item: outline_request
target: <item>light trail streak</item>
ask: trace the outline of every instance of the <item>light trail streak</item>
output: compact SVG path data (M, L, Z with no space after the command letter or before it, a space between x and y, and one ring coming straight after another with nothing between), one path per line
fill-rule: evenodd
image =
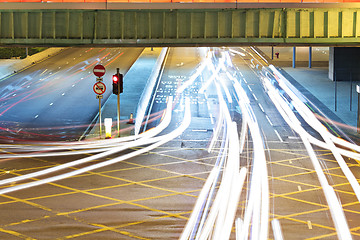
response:
M51 173L82 164L111 155L118 152L134 147L152 143L160 140L152 137L158 134L166 128L169 124L171 120L172 112L172 102L173 98L169 97L166 114L161 123L156 127L152 129L137 136L138 140L131 142L119 147L110 148L106 148L102 153L60 165L47 169L24 175L7 179L1 180L0 185L3 185L28 179ZM27 157L36 157L40 156L44 157L48 156L52 156L59 153L56 152L55 153L33 154L23 154ZM19 157L24 155L14 156L15 157ZM135 139L134 137L130 139ZM69 152L74 153L75 152Z
M235 184L234 180L238 177L232 177L239 175L239 139L237 134L237 130L236 123L232 121L228 108L221 93L219 85L215 83L217 91L219 98L220 107L225 109L224 113L227 127L227 134L229 141L228 155L225 167L223 171L222 179L219 188L218 192L215 199L220 198L219 202L221 203L216 215L216 223L213 230L213 239L218 239L222 236L225 240L229 238L230 234L227 230L231 231L231 227L234 221L232 217L235 217L235 213L228 212L233 210L233 204L231 197L234 193L235 204L237 204L242 188L237 188L240 186L232 186ZM230 224L230 229L228 228L229 226L225 226L225 224ZM235 192L230 190L234 190L235 187ZM230 220L226 219L230 217Z
M250 193L245 213L244 219L243 230L241 228L240 239L248 239L248 231L251 219L252 219L252 238L257 239L267 239L269 211L269 188L267 180L268 175L267 172L265 152L262 138L256 119L254 118L254 114L248 103L250 102L244 90L238 82L234 82L235 91L239 99L238 103L244 115L245 113L249 119L248 126L253 139L254 149L258 150L254 152L252 174L250 185Z
M21 152L28 151L49 151L72 150L87 149L98 148L111 147L115 147L125 142L136 140L140 136L129 135L131 136L124 136L126 137L108 139L102 140L89 140L73 142L42 142L42 144L37 145L33 144L29 144L25 145L17 144L12 145L0 144L0 148L18 148ZM153 119L158 119L163 111L151 114L152 118L150 121ZM148 134L152 134L153 131L159 131L160 128L152 128L147 131L146 130L147 134L142 135L143 137ZM7 158L7 156L0 155L0 158ZM17 156L20 157L24 157L25 155ZM159 124L159 127L164 124ZM22 131L17 132L22 134ZM167 112L171 112L168 109ZM122 121L127 121L126 119ZM62 152L57 152L60 154ZM134 127L129 127L132 128ZM9 157L12 158L14 157Z
M33 187L67 178L86 172L99 168L113 164L139 155L145 153L162 145L168 142L182 134L189 125L191 121L190 100L186 97L186 105L183 120L180 126L176 129L169 133L156 138L147 139L147 144L153 144L136 151L114 158L110 160L88 166L74 171L52 177L16 186L3 189L0 190L0 195L3 194L23 189Z
M209 192L211 187L214 183L214 180L220 170L220 167L214 167L211 171L199 195L191 214L189 219L179 239L184 240L189 239L194 229L193 229L196 224L197 218L198 220L200 213L201 215L202 206Z
M354 177L350 170L346 173L348 168L345 162L343 167L341 167L343 159L341 155L346 151L338 149L334 143L334 138L320 122L319 123L313 113L307 108L303 102L304 100L296 89L289 84L288 82L280 73L276 72L275 74L279 83L279 87L283 90L276 89L267 77L263 77L262 81L268 95L288 125L298 133L303 141L315 169L324 191L325 196L329 206L332 218L336 228L339 239L351 239L351 236L341 204L337 198L335 192L329 185L314 151L311 145L310 141L315 142L319 145L331 150L334 156L351 184ZM308 134L302 127L300 122L292 111L294 107L304 120L305 120L317 131L318 131L324 140L324 142L319 141ZM250 219L250 214L247 214L249 208L254 208L255 203L251 204L246 209L244 220L241 225L242 227L247 229ZM252 225L251 237L257 239L259 230L257 225ZM247 231L244 233L242 230L239 234L239 239L248 239ZM278 232L280 228L275 226L274 229L274 235L281 239ZM251 62L251 66L255 66L254 58L256 61L256 59L251 53L250 55L254 57ZM353 187L355 194L358 183L354 183ZM250 190L249 203L252 196L252 187L250 187ZM269 66L274 73L276 70L273 66ZM258 179L252 177L251 184ZM258 216L257 214L253 214L253 222L254 220ZM277 225L276 221L272 224ZM257 168L253 165L253 169ZM349 147L351 145L345 144Z
M178 93L182 93L185 89L192 85L197 78L202 72L205 68L206 67L209 60L209 59L206 58L200 65L197 69L195 73L190 77L188 81L187 81L182 85L178 88L176 92Z
M204 211L210 209L210 205L211 198L208 196L212 196L219 177L221 171L221 167L224 163L226 154L223 154L224 151L227 151L227 147L229 143L229 131L225 130L224 133L224 138L222 142L222 146L217 159L221 159L220 163L215 165L212 171L208 177L206 182L202 189L199 197L195 205L189 220L186 225L180 238L181 239L203 239L208 237L208 235L213 228L216 217L217 218L219 210L217 202L219 202L219 196L223 196L222 192L224 188L222 183L216 195L214 202L212 205L209 213ZM219 89L219 85L215 83L217 91L219 95L220 108L222 113L224 120L224 128L227 129L229 121L231 123L231 118L224 100L223 101L222 95ZM213 137L213 141L217 139L217 137ZM218 127L222 122L219 121ZM203 205L205 207L203 210Z
M310 141L313 140L302 126L289 105L283 97L278 94L276 88L266 79L262 79L268 81L265 84L268 95L283 118L291 128L299 134L308 153L321 185L328 204L329 206L331 215L336 228L339 239L352 239L350 231L341 204L337 198L333 189L329 184L318 159L317 158L314 150L311 145ZM333 142L329 142L329 138L326 133L330 134L322 124L318 122L316 118L309 110L281 80L278 85L291 97L293 105L298 112L312 127L318 131L325 141L328 148L332 151L340 166L341 164L339 157L342 159Z
M1 158L10 159L14 158L35 157L64 156L67 155L76 155L89 153L100 152L112 147L116 147L127 142L135 140L139 138L155 135L165 128L164 124L166 121L162 125L160 121L160 123L157 127L150 129L145 134L134 136L133 135L119 138L107 139L106 140L90 141L74 142L74 147L69 143L58 143L59 145L53 142L47 142L42 145L37 145L33 144L27 145L22 145L18 144L10 146L11 145L0 145L0 149L1 148L13 149L11 153L13 155L0 155L0 160ZM46 153L50 151L58 151L55 153ZM36 153L25 153L27 152L38 152ZM21 154L15 153L17 152L21 152ZM72 153L68 151L73 150ZM134 127L130 127L131 130ZM171 111L171 109L167 112Z
M258 150L254 152L253 161L252 178L249 197L245 215L251 217L244 219L248 224L240 224L242 235L239 239L245 239L250 228L250 221L252 226L252 238L257 239L267 239L269 210L269 198L265 152L263 146L263 142L255 116L250 106L250 101L239 83L232 75L227 73L227 77L232 83L232 88L234 88L243 119L240 136L238 136L236 123L232 121L228 107L223 97L222 91L226 96L229 104L232 100L229 89L223 82L227 79L222 79L219 75L220 70L226 72L225 62L220 59L219 62L220 67L215 68L212 64L207 68L212 72L212 76L201 89L207 89L212 81L216 88L219 103L220 115L209 149L210 151L218 137L222 122L224 127L224 136L229 148L225 149L228 152L220 184L217 192L212 204L211 208L207 207L202 211L204 205L209 206L209 190L216 185L215 179L220 170L217 164L213 169L208 178L200 194L193 211L180 239L229 239L232 226L235 221L235 213L247 172L247 168L240 168L240 154L244 149L247 133L249 127L254 146ZM208 208L210 213L203 214ZM200 224L197 224L198 219L201 219ZM202 215L206 215L206 221ZM241 219L237 221L243 223ZM230 66L233 64L227 62ZM225 150L221 148L221 152Z
M350 170L345 161L339 152L338 148L335 145L333 140L334 136L330 134L328 130L322 125L316 117L297 96L288 86L289 84L287 80L279 73L275 67L271 65L270 69L274 71L279 78L279 83L283 90L292 98L294 107L303 118L313 129L319 133L325 142L335 158L344 174L347 178L355 193L360 202L360 186L358 182L353 174ZM355 144L351 145L349 142L348 146L352 146L351 149L358 149Z
M272 225L272 227L274 235L274 240L283 240L283 239L280 223L278 219L275 219L271 221Z

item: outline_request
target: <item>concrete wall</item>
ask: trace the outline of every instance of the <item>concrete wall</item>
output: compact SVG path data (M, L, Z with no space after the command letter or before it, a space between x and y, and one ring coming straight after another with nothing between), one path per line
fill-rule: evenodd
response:
M61 48L55 47L53 48L49 48L43 51L27 57L25 59L19 60L11 61L11 64L6 64L6 60L4 60L5 64L3 66L0 62L0 79L19 71L45 59L59 52L65 48Z

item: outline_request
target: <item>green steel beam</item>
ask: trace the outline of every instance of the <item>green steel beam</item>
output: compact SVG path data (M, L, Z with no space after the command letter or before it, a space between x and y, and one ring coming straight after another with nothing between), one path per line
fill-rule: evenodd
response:
M264 9L180 9L172 10L166 9L154 10L150 9L138 10L51 10L47 9L37 10L0 10L0 45L17 45L64 46L87 45L138 46L167 46L244 45L328 45L354 46L360 43L360 8L348 8L334 9L311 8L301 9L290 8L276 9L268 8Z

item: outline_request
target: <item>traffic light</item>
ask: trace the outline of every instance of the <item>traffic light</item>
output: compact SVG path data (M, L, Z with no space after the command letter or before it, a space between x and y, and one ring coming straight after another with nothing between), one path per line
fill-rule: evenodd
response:
M118 92L119 88L118 83L119 85L119 76L116 74L112 76L113 92L113 94L117 95L119 94Z
M123 74L119 74L119 79L120 89L120 93L123 93Z
M118 73L119 74L114 74L112 78L113 84L113 94L118 95L123 92L123 75Z

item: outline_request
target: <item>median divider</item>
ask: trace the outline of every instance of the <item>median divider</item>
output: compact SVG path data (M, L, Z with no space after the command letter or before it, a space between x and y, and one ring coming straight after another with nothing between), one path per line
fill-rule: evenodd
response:
M135 135L139 134L144 118L150 102L151 97L154 93L157 81L161 75L161 70L162 70L165 63L165 58L167 54L168 50L167 46L166 48L163 48L156 62L152 72L151 75L150 75L140 99L136 113L135 126L135 127L134 131Z

